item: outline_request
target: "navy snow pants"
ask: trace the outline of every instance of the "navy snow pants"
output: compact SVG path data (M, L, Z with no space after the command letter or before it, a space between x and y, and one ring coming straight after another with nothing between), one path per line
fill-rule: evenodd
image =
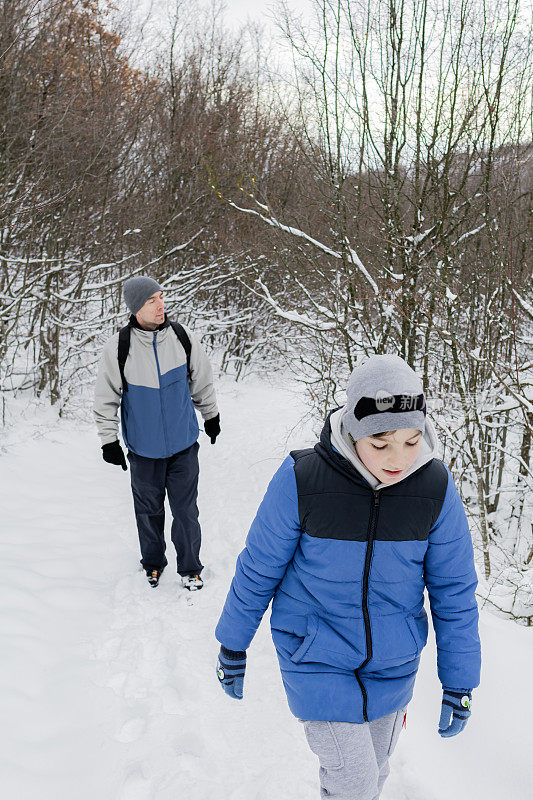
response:
M176 550L179 575L199 574L203 568L199 558L201 532L198 520L197 495L199 470L198 455L199 446L197 442L190 447L168 458L153 459L128 452L131 471L131 482L141 553L141 563L145 569L161 569L166 565L164 529L164 500L167 493L173 519L171 530L171 538Z

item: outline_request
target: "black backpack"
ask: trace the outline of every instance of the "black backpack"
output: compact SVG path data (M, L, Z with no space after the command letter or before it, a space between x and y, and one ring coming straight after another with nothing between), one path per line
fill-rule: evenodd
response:
M128 392L128 387L124 372L125 364L129 352L131 335L131 323L119 330L118 349L118 362L122 382L123 392ZM169 323L185 351L187 362L187 375L189 379L191 374L190 367L191 343L189 338L182 325L169 319Z

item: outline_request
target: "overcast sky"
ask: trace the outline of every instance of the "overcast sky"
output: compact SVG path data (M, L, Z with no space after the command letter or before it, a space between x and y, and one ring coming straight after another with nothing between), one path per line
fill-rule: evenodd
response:
M130 31L130 41L129 56L137 66L143 66L146 54L160 48L162 43L168 39L170 32L170 21L174 16L177 3L182 6L182 18L195 13L200 14L210 7L211 0L137 0L118 0L117 24L119 29L124 29L120 19ZM227 26L236 29L250 21L262 24L267 35L279 36L275 21L275 9L279 4L278 0L217 0L225 5L224 17ZM289 8L297 13L308 13L312 0L288 0ZM276 52L283 46L279 37Z
M275 28L275 10L279 0L218 0L225 5L226 11L225 15L227 23L236 27L245 23L249 20L263 23L266 27ZM118 8L130 17L137 19L144 19L149 12L154 18L167 19L173 15L173 11L180 0L118 0ZM287 0L289 7L296 12L304 12L306 8L309 9L310 0ZM209 7L211 0L202 0L198 3L190 2L190 7L195 8Z
M276 0L237 0L225 0L227 7L228 19L238 24L244 22L249 18L270 25L271 23L268 14L272 15L272 10L275 6ZM301 5L301 0L295 0L290 4L296 6Z

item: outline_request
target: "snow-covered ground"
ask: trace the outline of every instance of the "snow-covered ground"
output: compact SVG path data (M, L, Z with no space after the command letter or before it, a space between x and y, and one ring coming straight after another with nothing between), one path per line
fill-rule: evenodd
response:
M306 409L296 393L255 379L239 384L222 380L219 390L223 433L213 448L202 435L200 503L206 583L204 591L189 596L178 584L173 556L157 590L150 589L139 566L128 474L103 462L91 421L55 420L48 412L28 413L4 432L0 450L0 516L2 555L0 696L2 715L0 752L2 796L22 800L316 800L318 796L316 760L305 743L300 725L288 711L266 620L250 648L244 702L233 702L221 692L214 672L218 648L213 632L247 529L268 482L287 449L312 442L311 429L296 426ZM532 797L533 769L531 756L533 632L482 612L483 684L475 693L472 718L463 735L445 742L435 732L441 705L433 642L425 649L416 691L382 800L526 800Z

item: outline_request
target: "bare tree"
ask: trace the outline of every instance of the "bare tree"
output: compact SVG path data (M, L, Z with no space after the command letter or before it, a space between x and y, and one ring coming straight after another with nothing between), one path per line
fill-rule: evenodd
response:
M299 207L280 210L276 197L241 184L239 198L226 194L224 199L238 211L277 234L279 245L286 253L283 281L275 274L264 277L259 266L248 286L278 317L300 327L308 345L298 367L319 406L329 404L361 355L397 351L423 373L425 386L442 409L442 434L450 459L460 467L463 496L475 513L487 590L503 566L501 553L513 552L522 567L530 563L531 539L524 500L530 488L529 468L531 433L530 401L527 394L527 338L531 269L531 153L532 25L519 0L498 5L478 0L439 3L398 0L314 0L304 24L284 6L280 21L293 55L293 70L277 100L302 154ZM516 523L511 534L502 522L510 506ZM513 397L513 406L502 405L502 397ZM518 467L519 481L509 490Z

